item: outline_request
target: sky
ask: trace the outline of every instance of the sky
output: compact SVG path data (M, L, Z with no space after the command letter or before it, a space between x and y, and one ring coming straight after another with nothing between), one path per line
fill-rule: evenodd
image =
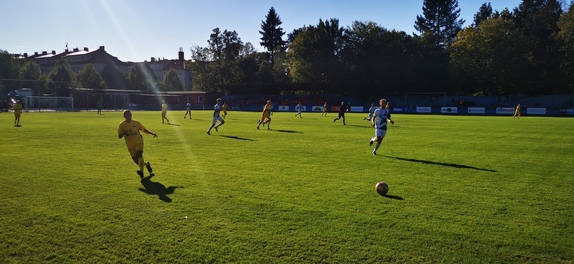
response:
M423 0L223 0L43 0L0 0L0 49L13 54L32 54L43 51L60 53L64 51L67 44L69 49L86 47L93 51L103 45L108 53L122 61L142 62L151 60L151 57L163 59L177 59L180 48L185 52L185 59L191 59L190 48L196 46L207 47L209 36L215 28L236 32L244 43L250 42L259 52L265 50L259 45L261 25L272 6L281 19L286 40L288 33L304 26L317 25L320 20L338 19L340 27L350 27L353 21L371 21L390 30L405 31L408 35L419 34L413 27L417 15L422 15ZM483 3L490 2L494 10L501 11L506 8L513 11L523 0L459 0L460 18L466 20L464 27L472 24L473 18Z

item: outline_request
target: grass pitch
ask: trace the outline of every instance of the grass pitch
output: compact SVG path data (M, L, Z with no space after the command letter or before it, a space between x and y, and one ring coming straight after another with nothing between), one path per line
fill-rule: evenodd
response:
M193 111L193 120L183 119L184 111L168 111L171 124L161 124L160 112L135 112L132 117L160 136L144 135L146 160L151 162L156 176L140 181L123 139L117 139L117 125L123 120L121 112L41 113L22 113L21 127L13 127L13 113L0 113L0 179L3 187L0 193L0 263L376 263L393 262L416 263L572 263L574 259L574 195L574 119L524 116L519 121L508 117L418 115L393 115L396 124L391 126L376 157L368 143L374 130L363 118L367 114L347 113L347 125L333 121L335 112L324 118L318 113L303 113L303 118L294 117L294 113L274 112L271 130L255 128L260 113L231 111L219 132L205 133L211 122L211 111ZM379 196L373 188L378 181L386 181L391 188L387 197Z

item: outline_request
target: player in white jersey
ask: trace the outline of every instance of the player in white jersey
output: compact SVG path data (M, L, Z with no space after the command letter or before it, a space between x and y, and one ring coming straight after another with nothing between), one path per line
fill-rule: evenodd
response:
M386 99L380 99L380 108L376 109L371 120L371 125L375 127L375 137L371 138L370 143L371 147L375 140L377 143L374 148L372 154L377 155L376 153L380 146L384 137L385 137L387 130L387 119L392 125L395 122L391 119L391 115L389 110L384 108L387 102Z
M367 120L370 121L372 119L374 112L377 108L374 105L374 103L372 103L371 106L368 111L368 117L363 119L363 120Z
M191 103L189 102L187 102L186 105L186 112L184 116L184 120L189 113L189 119L192 119L191 107Z
M297 104L295 108L296 108L297 112L295 115L295 116L299 115L300 117L301 118L302 118L301 113L302 115L301 110L302 112L302 107L301 103L297 102Z
M221 102L222 104L222 100L223 99L219 98L216 100L216 104L214 105L214 109L212 125L209 128L207 132L208 135L210 135L210 132L212 128L215 128L216 131L218 131L218 127L222 126L225 122L223 118L220 116L220 112L222 109ZM219 121L220 122L216 127L216 123Z

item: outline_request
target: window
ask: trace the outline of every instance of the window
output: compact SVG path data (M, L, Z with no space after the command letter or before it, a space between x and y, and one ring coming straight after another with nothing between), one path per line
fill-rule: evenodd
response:
M197 96L196 101L197 103L201 103L202 101L202 97L201 96Z

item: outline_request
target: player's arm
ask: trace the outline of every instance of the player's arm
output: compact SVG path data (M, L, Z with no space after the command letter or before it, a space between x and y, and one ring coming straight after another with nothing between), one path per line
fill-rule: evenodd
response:
M119 125L118 132L118 138L120 138L120 139L129 133L126 132L128 131L122 130L124 129L120 126Z
M156 133L152 131L147 130L144 126L143 128L143 124L141 127L141 131L144 133L153 135L154 138L157 138L158 137Z
M394 122L391 118L390 112L387 118L388 122L391 122L389 123L394 124Z

